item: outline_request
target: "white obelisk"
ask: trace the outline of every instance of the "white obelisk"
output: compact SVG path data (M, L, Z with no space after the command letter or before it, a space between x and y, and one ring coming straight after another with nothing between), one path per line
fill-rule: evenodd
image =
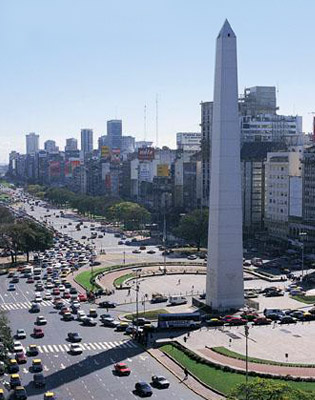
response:
M226 20L217 38L214 89L213 120L211 147L209 216L208 257L206 296L206 303L215 310L227 310L233 308L241 308L244 304L244 293L242 255L243 250L242 241L242 215L241 192L240 147L240 131L238 113L237 57L236 52L236 37L228 21Z

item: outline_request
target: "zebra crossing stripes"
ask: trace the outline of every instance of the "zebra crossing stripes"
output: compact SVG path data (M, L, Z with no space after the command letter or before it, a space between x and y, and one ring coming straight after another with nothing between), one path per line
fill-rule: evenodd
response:
M129 340L130 341L122 341L106 342L80 343L81 347L83 351L97 351L110 350L114 348L120 348L124 349L129 348L136 348L137 346L135 343ZM56 345L38 345L38 349L40 353L62 353L70 351L70 346L67 344L60 344Z
M32 303L29 301L24 301L26 302L10 303L4 303L0 304L0 310L5 311L11 311L23 309L28 309L31 307ZM43 300L43 301L38 303L42 308L42 306L45 307L52 306L54 305L52 301ZM67 300L63 300L65 304L69 304L71 303Z

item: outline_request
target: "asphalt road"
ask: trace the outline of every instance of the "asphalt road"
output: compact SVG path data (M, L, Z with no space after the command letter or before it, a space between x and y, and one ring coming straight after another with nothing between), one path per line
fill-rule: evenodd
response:
M43 393L48 390L54 391L59 399L81 400L86 399L110 399L117 400L138 398L133 392L135 383L143 380L150 383L152 375L159 374L165 376L171 383L170 388L165 390L153 389L153 398L168 400L172 397L177 399L192 400L199 398L148 354L128 336L100 325L99 321L96 327L84 327L77 321L65 322L50 302L42 302L40 314L31 314L28 310L30 303L34 298L34 284L27 284L24 277L16 285L16 291L7 291L9 280L6 276L0 276L0 309L7 311L13 334L19 328L24 328L28 337L21 341L25 348L30 344L38 344L40 352L38 356L42 361L46 378L46 389L35 389L32 383L33 375L30 370L31 356L26 364L20 364L20 377L31 399L43 399ZM84 350L81 355L73 356L68 353L70 344L66 339L68 332L77 332L83 337L82 344ZM37 315L44 315L48 322L43 328L45 336L39 340L31 337ZM125 361L132 370L131 375L127 377L118 377L113 372L113 364L120 361ZM106 234L102 242L103 248L118 249L117 240L112 234ZM44 209L36 207L34 215L39 216L46 213ZM9 380L9 375L5 375L1 378L2 386L6 388L5 382ZM141 261L145 258L152 259L160 256L142 254ZM61 227L60 218L56 218L53 222L56 227ZM81 308L87 312L91 306L84 303ZM72 236L79 234L84 235L84 231L78 232L74 231ZM113 316L122 311L117 309L113 312ZM126 252L132 256L131 249L127 248ZM106 311L100 310L99 314Z

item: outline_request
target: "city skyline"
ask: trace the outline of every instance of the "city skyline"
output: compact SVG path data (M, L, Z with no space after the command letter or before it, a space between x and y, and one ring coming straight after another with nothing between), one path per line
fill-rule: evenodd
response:
M311 112L315 110L310 100L313 92L311 38L307 30L312 22L312 4L296 9L293 1L286 2L286 8L279 4L273 4L273 13L269 12L268 4L253 7L247 0L241 6L228 2L226 6L219 5L213 6L205 1L199 1L198 5L183 5L178 1L147 4L137 0L132 6L125 1L114 3L95 1L92 8L86 1L54 2L53 6L42 5L36 0L18 6L12 3L2 4L1 45L4 61L2 68L2 94L0 98L2 121L0 132L2 139L0 162L7 162L9 151L13 149L24 152L24 135L34 131L40 135L42 148L44 140L53 139L60 146L64 146L66 138L72 137L79 138L80 130L85 127L93 129L96 138L106 133L106 120L122 118L124 127L123 134L135 136L137 140L144 140L144 105L147 104L147 130L146 139L155 141L155 108L156 94L159 99L159 143L175 148L176 132L200 130L200 101L212 100L213 87L208 78L212 74L214 49L212 40L225 18L229 19L241 39L238 50L240 71L239 92L243 92L244 87L260 85L277 86L278 103L282 114L298 114L303 116L303 130L308 133L311 129ZM291 19L297 29L288 29L287 24ZM133 23L136 17L138 26Z

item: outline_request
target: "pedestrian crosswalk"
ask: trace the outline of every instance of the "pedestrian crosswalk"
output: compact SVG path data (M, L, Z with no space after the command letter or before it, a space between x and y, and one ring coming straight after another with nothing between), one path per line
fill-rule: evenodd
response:
M116 340L118 341L104 342L83 343L79 343L83 351L101 351L115 349L119 349L136 348L137 346L133 341L129 340L122 341ZM58 344L52 345L39 345L37 346L40 353L64 353L70 351L70 344Z
M0 310L5 311L11 311L15 310L28 309L31 307L32 303L29 301L24 301L26 302L8 303L4 303L0 304ZM40 306L41 307L53 306L53 302L51 301L45 301L43 300L42 302L38 303ZM67 300L63 300L65 304L69 304L71 303Z

